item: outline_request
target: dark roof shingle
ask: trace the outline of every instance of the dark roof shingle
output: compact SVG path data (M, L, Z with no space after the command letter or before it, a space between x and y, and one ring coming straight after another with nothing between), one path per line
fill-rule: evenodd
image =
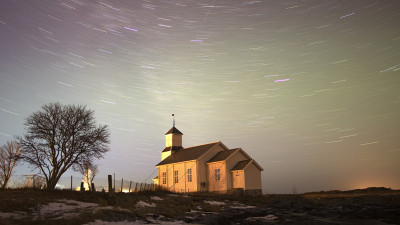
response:
M222 151L218 153L212 158L206 163L208 163L221 161L225 160L234 152L235 152L236 149L232 149L230 150Z
M180 132L176 127L172 127L165 135L174 133L175 134L179 134L183 135L184 134Z
M214 146L220 142L213 142L215 143L211 143L192 147L186 148L182 148L166 158L156 165L157 166L173 163L181 162L185 161L194 160L198 158Z
M161 152L166 152L171 150L175 151L179 150L183 148L182 146L172 146L168 147L165 147L163 151Z
M231 171L238 170L243 170L248 164L251 160L250 159L248 160L239 161L231 170Z

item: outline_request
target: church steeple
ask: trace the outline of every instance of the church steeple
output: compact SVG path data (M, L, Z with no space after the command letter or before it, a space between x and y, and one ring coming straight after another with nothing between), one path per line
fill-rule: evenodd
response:
M166 146L164 150L162 152L162 160L163 160L174 153L176 151L182 148L182 137L183 133L178 130L175 126L175 119L174 114L172 114L173 118L173 127L165 134L166 138Z

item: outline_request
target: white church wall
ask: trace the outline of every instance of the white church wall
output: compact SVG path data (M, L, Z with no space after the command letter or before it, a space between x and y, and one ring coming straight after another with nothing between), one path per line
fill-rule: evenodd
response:
M213 192L214 191L227 191L226 166L224 161L219 161L221 162L208 163L207 165L209 189L209 191ZM218 170L219 174L220 175L216 174L216 170Z
M245 170L245 190L262 189L261 178L261 172L257 166L253 163L251 163Z

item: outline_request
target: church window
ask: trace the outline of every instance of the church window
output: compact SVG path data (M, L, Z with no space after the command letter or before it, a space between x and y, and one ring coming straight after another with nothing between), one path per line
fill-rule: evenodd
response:
M166 178L167 180L166 176L166 172L163 172L162 175L162 184L166 184Z
M178 177L178 170L174 171L174 182L177 183L178 183L179 178Z
M216 181L219 181L220 179L220 169L215 169L215 177Z
M188 177L188 182L192 182L192 169L188 169L187 171Z

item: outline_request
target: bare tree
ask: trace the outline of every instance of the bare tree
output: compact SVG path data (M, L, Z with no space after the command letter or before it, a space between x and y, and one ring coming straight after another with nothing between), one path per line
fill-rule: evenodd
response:
M22 148L17 142L7 142L6 144L1 147L0 148L0 185L3 190L6 186L12 174L13 168L17 165L20 160L21 156Z
M94 159L102 158L108 149L109 138L110 134L106 125L102 125L96 126L94 118L94 111L86 109L85 106L77 105L62 105L59 103L52 103L42 106L41 110L30 115L26 120L25 124L27 133L22 137L17 138L24 149L23 159L30 164L36 169L46 178L46 189L54 189L62 174L72 166L82 165L87 160L91 161Z

